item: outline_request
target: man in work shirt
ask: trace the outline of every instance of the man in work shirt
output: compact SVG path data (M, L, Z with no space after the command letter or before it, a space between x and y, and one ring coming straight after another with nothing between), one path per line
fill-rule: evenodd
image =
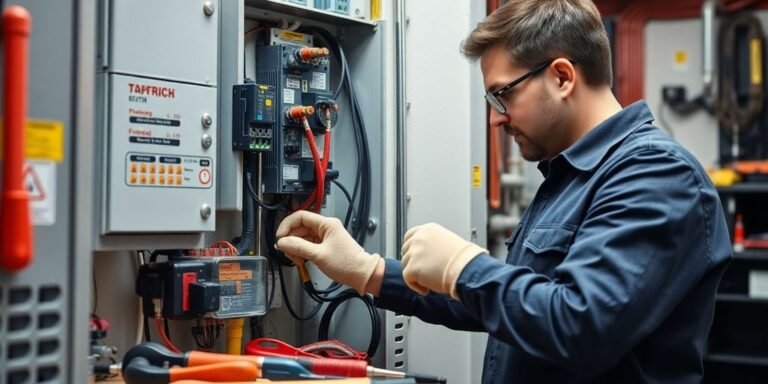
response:
M719 199L705 172L691 154L651 124L654 119L644 101L622 108L611 92L612 75L609 43L596 6L589 0L510 0L476 27L463 43L463 53L471 59L480 59L490 110L490 124L513 136L525 160L536 161L545 178L509 244L506 264L492 258L486 250L433 223L411 228L405 236L401 262L368 254L350 237L339 221L302 211L286 218L277 231L279 249L297 263L311 261L332 279L376 296L377 306L459 330L489 332L482 383L633 383L637 382L700 383L703 374L702 349L712 321L716 288L732 252Z

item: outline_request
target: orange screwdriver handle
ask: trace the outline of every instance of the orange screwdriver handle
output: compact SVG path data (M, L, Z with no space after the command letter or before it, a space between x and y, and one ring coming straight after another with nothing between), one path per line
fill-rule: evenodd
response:
M191 367L208 365L226 362L239 361L244 361L259 366L261 365L263 358L255 356L222 354L198 351L191 351L187 353L187 366Z
M12 272L19 271L31 263L33 251L28 194L23 185L23 174L25 143L24 130L27 108L28 57L29 47L29 36L31 32L31 16L27 10L19 6L9 6L2 15L4 71L3 76L4 88L3 92L4 112L4 144L3 183L0 195L0 267Z
M254 381L261 376L261 371L255 364L245 361L231 361L226 362L193 367L180 367L170 368L169 373L170 382L175 382L181 380L188 380L190 379L217 382L248 381Z

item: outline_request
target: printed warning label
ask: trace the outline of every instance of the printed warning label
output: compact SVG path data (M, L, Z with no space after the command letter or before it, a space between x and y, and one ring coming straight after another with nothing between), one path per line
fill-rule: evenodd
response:
M23 181L29 197L32 225L53 225L55 221L56 183L56 171L54 162L32 161L28 161L25 166L23 173Z

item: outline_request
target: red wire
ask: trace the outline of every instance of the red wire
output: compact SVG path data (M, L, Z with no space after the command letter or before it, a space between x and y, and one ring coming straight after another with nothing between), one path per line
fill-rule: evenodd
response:
M325 133L323 156L319 162L319 156L313 136L310 129L306 128L309 124L305 125L305 134L309 143L316 169L316 178L318 181L316 188L297 210L306 210L314 201L313 211L319 212L321 208L324 195L325 177L327 172L330 155L331 141L331 128L330 109L326 109L327 125ZM321 163L320 176L317 174L317 163ZM307 121L304 118L303 122Z
M173 352L178 353L182 352L174 345L172 343L165 332L162 322L162 317L155 317L156 327L159 334L163 342L167 348Z
M320 157L314 138L314 136L305 117L303 117L302 122L305 128L305 135L308 141L314 162L316 177L316 188L315 190L299 209L299 210L306 209L312 202L316 202L313 208L314 212L319 212L322 204L322 198L324 195L324 179L325 173L323 169L322 170L324 161L320 159ZM326 150L324 147L324 154Z

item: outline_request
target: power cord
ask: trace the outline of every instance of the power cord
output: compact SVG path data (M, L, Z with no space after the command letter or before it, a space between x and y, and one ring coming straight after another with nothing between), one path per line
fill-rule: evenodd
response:
M372 329L371 330L371 336L367 352L369 358L374 356L379 346L381 335L381 319L378 311L369 295L360 295L353 289L347 289L339 294L330 301L321 319L318 335L318 340L328 340L329 329L332 316L340 305L345 302L352 299L360 299L365 305L370 317Z

